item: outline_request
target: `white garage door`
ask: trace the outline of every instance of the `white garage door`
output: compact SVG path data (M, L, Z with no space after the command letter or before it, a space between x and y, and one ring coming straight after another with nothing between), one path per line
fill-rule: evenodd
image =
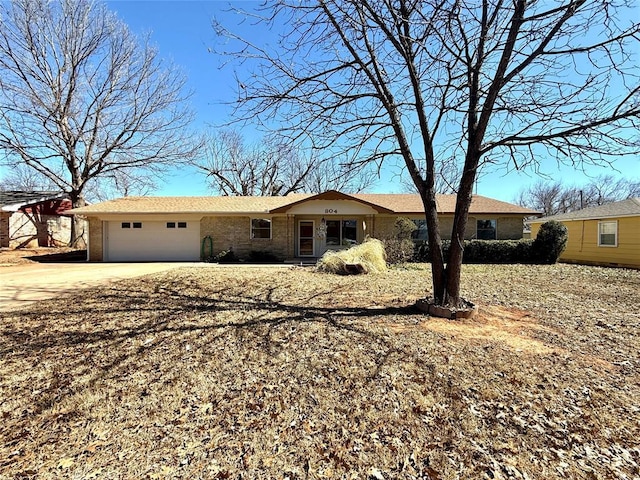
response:
M111 221L107 223L106 250L106 261L199 261L199 221L148 221L126 220L124 221Z

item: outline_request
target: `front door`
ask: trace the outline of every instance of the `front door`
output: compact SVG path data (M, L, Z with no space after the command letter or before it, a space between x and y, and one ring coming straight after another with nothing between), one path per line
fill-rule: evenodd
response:
M314 225L314 221L299 221L298 250L298 255L301 257L311 257L315 256Z

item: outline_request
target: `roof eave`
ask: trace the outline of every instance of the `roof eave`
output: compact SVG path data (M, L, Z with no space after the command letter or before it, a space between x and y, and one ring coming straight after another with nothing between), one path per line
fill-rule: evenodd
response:
M309 201L330 199L331 200L348 200L369 206L380 213L397 213L392 210L373 203L335 190L328 190L328 191L305 198L270 210L269 213L284 213L295 206Z
M549 221L576 221L597 220L606 219L623 218L636 217L640 216L640 212L635 213L619 214L604 215L583 217L570 217L566 218L562 217L554 217L554 216L538 218L530 221L530 223L537 223Z
M7 212L17 212L21 208L43 202L47 201L68 199L68 194L62 193L54 196L47 196L30 198L24 201L12 204L7 205L3 205L0 210Z

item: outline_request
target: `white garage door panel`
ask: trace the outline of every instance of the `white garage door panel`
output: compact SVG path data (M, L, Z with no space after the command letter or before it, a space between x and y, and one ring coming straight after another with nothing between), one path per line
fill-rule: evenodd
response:
M113 221L108 222L106 243L107 247L107 261L199 261L199 221L187 221L187 228L167 228L167 221L141 221L142 228L122 228L122 221ZM138 220L125 220L133 227L133 222L138 222ZM176 218L175 223L176 227L180 220Z

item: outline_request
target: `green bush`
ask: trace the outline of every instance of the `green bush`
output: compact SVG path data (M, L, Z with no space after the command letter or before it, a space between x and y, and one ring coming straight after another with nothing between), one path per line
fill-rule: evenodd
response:
M517 263L534 263L533 250L533 240L529 239L524 239L516 241L516 242L514 255Z
M268 251L263 251L251 250L248 256L248 261L252 263L278 263L282 262L282 259L276 255Z
M511 263L531 263L531 250L532 240L470 240L465 242L463 261L467 263L494 263L498 264Z
M488 264L495 263L533 263L533 240L521 239L523 240L479 240L466 240L464 243L463 263L484 263ZM415 260L422 262L430 262L428 243L424 242L417 247L416 251ZM448 240L442 240L445 261L448 255L451 242Z
M415 252L415 246L411 236L412 232L418 228L413 221L405 217L400 217L395 220L393 235L383 240L388 265L393 264L405 263L413 259Z
M416 246L414 254L413 261L420 262L430 262L430 251L429 246L427 241L424 241ZM444 239L442 242L443 254L445 258L448 256L450 241Z
M567 245L568 235L566 226L559 222L555 221L549 221L542 224L533 243L533 255L536 261L543 264L555 264Z
M214 261L220 263L235 263L239 262L239 259L232 249L228 250L224 250L220 252L214 257Z
M394 224L394 228L393 233L394 237L400 240L409 239L410 241L412 233L417 229L416 224L410 219L406 217L398 217Z

